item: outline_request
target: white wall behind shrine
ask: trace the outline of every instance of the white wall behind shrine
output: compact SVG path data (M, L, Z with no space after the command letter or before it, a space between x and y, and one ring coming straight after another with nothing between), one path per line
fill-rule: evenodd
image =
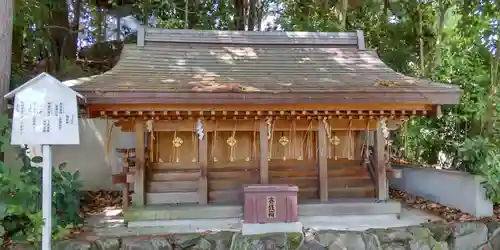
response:
M135 147L135 134L121 132L119 128L114 128L109 134L109 127L112 121L107 122L103 119L79 119L80 129L80 145L53 146L53 164L56 166L63 162L67 163L66 170L71 171L79 170L81 174L81 179L84 185L84 190L119 190L120 187L111 183L111 174L119 172L118 156L115 152L115 148ZM7 163L15 162L15 150L11 149L6 159ZM32 147L35 155L41 155L41 150L36 147ZM106 153L106 141L109 140L110 146L109 154Z

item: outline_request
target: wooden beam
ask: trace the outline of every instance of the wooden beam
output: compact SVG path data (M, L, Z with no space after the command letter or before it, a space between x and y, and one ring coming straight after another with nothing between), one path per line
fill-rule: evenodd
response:
M267 125L265 120L261 120L259 125L260 143L260 183L263 184L268 184L268 159L269 155L268 148L268 140L267 133L268 135Z
M202 204L207 204L208 202L208 183L207 179L208 167L208 139L205 131L205 134L202 140L198 140L198 159L200 166L201 176L199 180L198 195L199 193L199 203Z
M134 205L139 206L145 206L145 166L146 168L145 161L145 124L144 120L136 120L135 124L136 144L136 148L135 152L136 152L135 174L134 193L134 197L132 200Z
M254 120L239 120L235 127L235 120L218 120L217 122L213 120L206 120L204 123L204 132L210 132L216 130L219 132L224 131L254 131L255 129ZM195 121L191 120L158 120L153 123L153 131L175 131L179 132L184 131L193 131ZM353 131L366 131L367 128L367 120L358 120L360 119L351 120L351 127L349 127L349 119L333 119L328 121L333 131L345 131L350 129ZM273 131L276 132L289 132L291 128L291 121L282 119L280 120L275 120ZM302 119L300 120L296 120L295 131L307 131L311 121L306 119ZM371 123L368 127L371 130L375 130L377 126L377 123L375 119L368 121ZM316 126L317 121L312 121L312 126ZM126 126L124 121L123 126Z
M403 104L424 103L449 104L458 104L460 100L460 87L451 85L444 88L431 88L412 86L391 88L376 86L354 89L351 87L340 88L335 88L335 91L278 91L230 92L188 91L184 92L176 91L162 91L146 89L133 91L113 90L99 89L102 91L96 91L95 89L76 86L74 89L86 97L86 103L91 104L160 104L183 105L232 105L236 104L243 105L292 105L296 104L311 105L356 105ZM142 75L140 80L144 80Z
M278 111L280 112L270 111L263 112L261 111L227 111L229 112L224 111L214 114L201 111L204 115L190 111L185 111L173 113L171 112L167 114L157 112L153 115L149 114L154 112L135 110L126 115L126 112L104 111L89 113L88 117L90 118L101 117L99 118L106 117L109 119L117 119L141 117L143 119L166 120L191 120L200 118L210 120L224 120L228 119L235 120L246 120L257 117L260 119L265 119L270 116L275 120L305 119L318 118L326 118L330 120L337 119L341 120L350 119L356 120L371 119L382 117L397 119L406 119L409 115L414 116L428 116L432 112L425 110L404 110L387 112L374 110L371 110L367 112L351 110L336 112L338 111L322 110L315 110L311 112L298 112L295 110ZM295 116L291 114L295 112Z
M377 196L378 200L384 201L388 199L388 189L386 173L385 148L385 139L382 132L382 129L378 128L375 133L375 146L376 166L377 184L376 182Z
M88 108L91 112L104 110L107 111L125 111L129 110L158 111L162 112L167 111L189 111L204 111L208 113L212 111L268 111L295 110L377 110L384 110L388 111L393 110L432 110L432 104L287 104L283 105L271 104L257 104L253 105L245 104L232 104L229 109L227 104L88 104Z
M319 122L317 127L318 131L317 142L318 140L318 153L319 181L319 185L320 201L328 201L328 178L327 149L327 135L325 127L323 123Z

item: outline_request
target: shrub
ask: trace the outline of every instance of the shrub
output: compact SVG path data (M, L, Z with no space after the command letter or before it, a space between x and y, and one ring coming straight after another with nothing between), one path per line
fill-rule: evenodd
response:
M7 166L2 162L0 162L0 200L4 205L0 209L0 222L4 229L3 241L9 240L16 241L40 242L43 222L41 198L42 176L42 168L33 166L32 163L39 163L44 160L40 157L35 157L31 160L27 154L28 147L20 148L18 156L20 171L19 173L12 172L13 166ZM79 212L81 195L79 190L82 186L79 177L79 171L72 173L64 170L66 164L62 163L56 168L53 167L52 186L52 209L53 239L57 239L63 237L68 233L70 229L80 225L84 221ZM0 137L0 141L3 151L10 138L9 134L5 132L9 127L5 117L0 117L0 130L5 131Z

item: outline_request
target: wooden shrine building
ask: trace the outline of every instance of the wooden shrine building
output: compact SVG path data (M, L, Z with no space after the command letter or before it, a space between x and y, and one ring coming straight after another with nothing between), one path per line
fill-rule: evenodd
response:
M85 106L90 117L103 117L116 120L116 125L123 131L136 131L135 159L125 166L122 180L134 185L133 205L190 203L207 204L242 204L242 184L296 184L299 188L299 201L325 202L343 198L371 198L375 200L388 200L387 178L392 174L388 160L387 133L412 116L435 116L440 114L440 104L458 104L461 93L457 87L409 77L396 72L384 64L374 52L365 48L363 32L318 33L298 32L261 32L172 30L140 28L136 45L126 45L117 66L104 74L81 80L74 88L87 99Z

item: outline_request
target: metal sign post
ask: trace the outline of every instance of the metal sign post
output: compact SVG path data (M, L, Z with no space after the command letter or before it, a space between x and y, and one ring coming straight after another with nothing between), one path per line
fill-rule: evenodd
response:
M44 219L44 224L42 232L42 250L51 250L52 223L52 160L51 145L75 145L80 143L79 138L78 110L77 101L77 97L83 98L81 95L71 89L55 78L46 73L43 73L7 94L4 98L14 98L14 105L11 138L11 145L42 145L43 166L42 183L42 211Z
M42 233L42 250L51 250L52 219L51 217L52 213L52 154L50 145L42 145L43 164L42 187L42 210L44 221L44 225Z

